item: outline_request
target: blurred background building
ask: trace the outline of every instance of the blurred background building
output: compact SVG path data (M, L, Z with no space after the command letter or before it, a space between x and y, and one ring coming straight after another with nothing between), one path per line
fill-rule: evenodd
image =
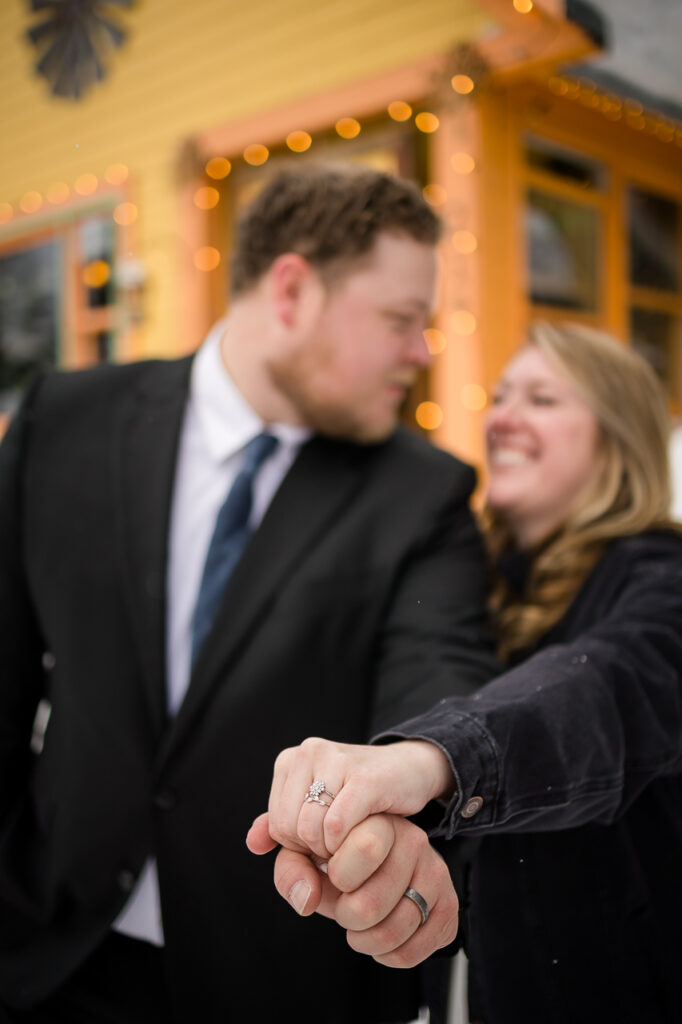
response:
M231 241L236 212L275 166L316 157L368 162L414 178L447 224L438 310L427 338L435 360L406 403L405 420L443 446L480 465L480 419L492 381L534 317L575 320L604 327L645 352L665 382L674 415L682 403L682 69L682 4L675 0L249 0L5 0L0 8L0 31L4 46L0 78L0 416L10 414L30 373L41 363L75 367L98 361L171 356L192 351L227 303Z

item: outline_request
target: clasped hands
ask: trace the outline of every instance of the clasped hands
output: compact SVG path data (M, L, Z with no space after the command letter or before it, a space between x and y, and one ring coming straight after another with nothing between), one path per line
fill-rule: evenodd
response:
M412 967L455 939L458 922L458 901L446 864L430 844L425 832L404 817L422 809L431 799L449 794L455 784L448 760L439 748L427 742L409 740L377 747L359 746L312 738L279 754L275 766L268 810L255 820L247 836L247 846L253 853L264 854L279 845L274 874L276 890L304 917L316 912L333 919L346 930L349 946L385 965L395 967ZM315 780L323 781L327 790L336 795L327 807L304 798ZM409 886L422 895L430 909L424 924L418 906L403 896Z

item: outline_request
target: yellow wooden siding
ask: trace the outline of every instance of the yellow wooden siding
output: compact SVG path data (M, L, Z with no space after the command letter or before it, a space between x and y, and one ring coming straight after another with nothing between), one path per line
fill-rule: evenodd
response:
M0 37L6 42L0 69L0 200L16 207L23 193L34 189L44 195L50 185L61 180L72 186L78 175L89 171L101 179L108 165L121 162L130 168L130 199L138 205L139 217L134 230L136 255L145 262L148 273L144 320L133 355L170 354L178 350L180 310L179 266L184 258L177 166L183 141L193 135L408 63L431 54L444 53L472 34L484 19L473 0L315 0L143 0L119 17L130 34L124 47L109 57L109 77L76 103L50 96L47 83L33 72L35 53L24 38L26 29L38 19L29 15L23 0L5 0L0 6ZM16 222L0 226L0 240L15 229ZM37 224L46 216L47 204L34 218Z

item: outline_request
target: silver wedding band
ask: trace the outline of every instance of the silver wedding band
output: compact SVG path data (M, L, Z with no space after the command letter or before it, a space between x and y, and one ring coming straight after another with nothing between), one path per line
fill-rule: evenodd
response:
M315 802L324 806L330 806L331 802L335 797L333 793L327 789L324 782L316 780L310 786L305 797L304 802ZM330 797L329 802L320 798L323 793Z
M421 894L412 887L408 887L403 895L410 899L418 908L421 914L421 926L425 923L429 914L429 908L427 903Z

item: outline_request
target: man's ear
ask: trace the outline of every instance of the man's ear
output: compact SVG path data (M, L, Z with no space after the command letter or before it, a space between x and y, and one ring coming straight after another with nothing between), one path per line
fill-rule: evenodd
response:
M319 289L320 283L315 271L305 258L296 253L284 253L273 262L268 272L270 297L275 314L282 324L288 327L296 326L302 312L310 300L311 293Z

